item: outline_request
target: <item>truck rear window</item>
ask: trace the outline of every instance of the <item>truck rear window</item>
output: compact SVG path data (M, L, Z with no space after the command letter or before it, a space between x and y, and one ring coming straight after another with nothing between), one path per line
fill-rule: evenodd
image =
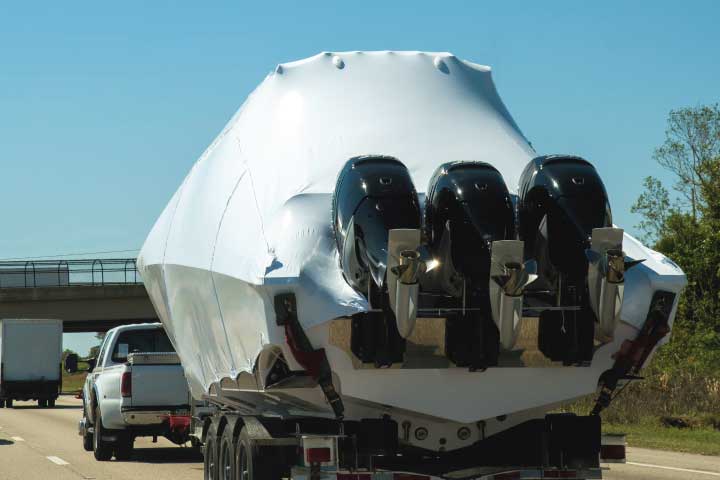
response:
M176 352L163 329L156 329L154 330L132 330L121 333L116 342L112 357L112 362L126 362L128 354L132 353L149 352Z

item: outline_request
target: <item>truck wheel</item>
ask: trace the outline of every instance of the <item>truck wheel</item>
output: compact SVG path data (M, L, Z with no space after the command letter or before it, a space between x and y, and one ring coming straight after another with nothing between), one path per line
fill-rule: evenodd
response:
M46 408L47 406L47 400L45 399L39 399L38 402L38 407L41 408Z
M50 408L55 408L56 403L56 399L52 398L47 400L47 406Z
M218 470L218 480L235 480L235 462L236 458L235 451L235 440L233 434L233 429L228 426L223 430L223 433L219 443Z
M203 445L201 441L197 438L193 436L189 439L191 447L192 448L200 449Z
M96 409L96 419L94 428L93 443L93 450L95 459L99 461L107 461L111 459L113 451L112 450L112 446L102 440L103 429L102 424L101 413L98 406Z
M235 450L236 454L236 458L235 462L236 468L235 480L282 480L282 475L283 465L278 464L282 461L283 456L277 456L270 453L270 451L266 451L264 455L260 455L260 448L253 445L245 427L243 427L238 437ZM263 447L269 449L272 447Z
M9 398L8 400L7 398L5 403L7 408L13 408L13 399Z
M115 456L117 460L129 460L132 455L134 447L134 437L128 432L122 432L119 437L118 441L115 447Z
M94 449L94 443L93 434L88 432L86 427L85 426L85 431L82 436L83 443L83 447L85 451L93 451Z
M5 408L5 401L4 399L0 399L0 408Z
M212 422L208 430L206 437L203 455L204 455L204 480L218 480L218 470L217 466L218 452L219 450L216 426L215 422Z

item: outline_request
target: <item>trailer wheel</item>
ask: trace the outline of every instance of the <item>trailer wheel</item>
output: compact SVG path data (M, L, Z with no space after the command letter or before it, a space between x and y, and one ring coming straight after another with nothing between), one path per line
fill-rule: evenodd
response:
M7 408L13 408L13 400L12 398L8 398L7 400L6 398L5 404Z
M243 427L238 437L235 450L236 454L236 472L235 480L282 480L282 466L281 464L283 456L274 455L266 451L263 456L259 447L255 446L249 436L245 427ZM269 449L273 447L263 447L263 449Z
M0 399L0 408L5 408L5 401L4 399Z
M39 399L38 402L38 407L41 408L46 408L47 406L47 399Z
M235 480L236 470L235 439L233 435L233 430L230 426L226 426L220 439L219 444L218 469L218 480Z
M218 452L219 450L218 445L217 430L216 423L212 422L207 431L203 455L204 455L204 480L218 480Z
M93 439L93 450L95 459L99 461L107 461L111 459L113 453L112 446L102 439L103 429L100 408L96 406L96 415Z
M55 408L56 403L56 399L52 398L47 400L47 406L50 408Z

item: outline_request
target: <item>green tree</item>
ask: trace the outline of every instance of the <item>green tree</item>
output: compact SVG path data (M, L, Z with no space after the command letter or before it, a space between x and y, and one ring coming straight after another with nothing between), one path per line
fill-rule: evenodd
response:
M660 238L667 222L671 211L669 195L668 191L659 180L651 176L647 176L644 181L644 186L645 190L631 207L631 212L640 214L643 220L635 227L643 231L642 240L649 244L654 245Z
M61 361L64 362L67 356L71 354L77 354L78 353L70 349L64 349L62 353Z
M659 359L667 367L695 367L720 371L720 107L716 104L672 111L669 115L665 142L654 153L655 160L675 176L674 189L679 193L680 202L672 205L668 191L659 180L648 176L644 182L645 189L632 207L632 211L641 215L642 219L637 226L643 233L646 241L677 263L684 270L689 283L681 298L671 344L662 351Z
M713 179L712 173L714 169L711 165L716 163L720 155L720 110L717 103L713 105L679 109L671 111L669 115L665 143L654 151L654 158L658 163L676 176L674 187L684 199L693 219L697 220L701 210L707 205L706 193Z
M91 347L89 352L88 355L89 358L97 358L99 353L100 347L106 335L106 332L99 332L95 334L95 338L99 341L98 345Z

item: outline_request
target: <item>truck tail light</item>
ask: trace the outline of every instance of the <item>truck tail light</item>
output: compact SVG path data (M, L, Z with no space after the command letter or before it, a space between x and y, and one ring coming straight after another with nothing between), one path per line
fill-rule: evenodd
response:
M132 381L131 372L123 372L121 379L121 393L122 397L132 397Z
M303 455L305 466L314 466L312 465L328 466L335 465L337 461L336 450L336 438L331 436L326 437L322 436L303 436L302 441Z
M315 463L323 463L331 461L331 449L326 447L327 448L309 448L305 450L306 462L310 464Z
M425 475L421 475L405 473L395 473L393 476L393 480L430 480L430 477Z

